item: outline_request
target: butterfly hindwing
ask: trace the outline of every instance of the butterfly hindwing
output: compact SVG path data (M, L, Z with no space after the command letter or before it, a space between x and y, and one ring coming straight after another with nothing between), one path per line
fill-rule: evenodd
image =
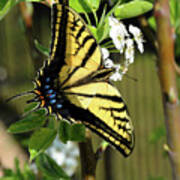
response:
M112 144L126 156L130 154L134 146L134 134L133 129L130 118L128 113L127 108L118 90L114 86L107 82L94 82L90 83L80 86L71 88L65 91L65 93L70 102L74 105L73 109L80 108L84 110L78 115L75 114L78 112L74 111L72 112L76 113L71 115L75 118L79 119L88 127L97 133L102 137Z

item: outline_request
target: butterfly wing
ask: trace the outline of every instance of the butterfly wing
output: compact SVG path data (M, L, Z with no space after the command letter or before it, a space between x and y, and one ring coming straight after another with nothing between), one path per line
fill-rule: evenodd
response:
M68 105L71 113L71 117L77 120L79 120L91 129L109 142L119 150L124 156L128 156L132 152L134 145L134 132L133 127L131 123L131 120L128 113L127 108L118 90L114 86L107 82L94 82L90 83L76 87L72 87L65 91L66 96L70 102Z
M61 4L56 0L56 2L53 6L52 23L52 40L50 55L44 66L40 71L38 78L36 81L36 87L35 92L39 98L41 103L41 107L45 107L51 112L64 117L72 121L80 121L109 142L121 152L124 156L128 156L132 152L134 145L133 129L127 109L118 90L108 82L108 79L113 70L101 68L102 64L102 56L100 48L95 39L92 35L79 15L68 7Z
M92 35L84 22L81 17L70 8L59 3L53 4L52 17L52 38L53 40L51 46L50 56L47 62L46 69L49 65L49 69L55 69L52 71L59 74L59 82L62 87L70 85L79 79L87 76L98 69L102 65L101 52L100 48L95 39Z

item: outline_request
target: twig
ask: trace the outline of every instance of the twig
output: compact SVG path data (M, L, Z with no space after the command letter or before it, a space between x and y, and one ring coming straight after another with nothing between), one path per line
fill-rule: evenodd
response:
M91 136L90 131L88 130L86 130L86 141L84 142L79 143L80 153L81 162L81 166L82 180L95 180L95 174L97 161L95 156L95 152L94 154L93 150Z
M109 145L109 143L105 141L103 141L100 146L97 150L95 154L96 160L96 161L99 160L102 156L104 152L105 152Z
M180 106L179 102L178 95L176 80L176 72L174 66L175 59L174 50L174 45L173 30L170 24L170 17L169 0L156 0L154 13L155 15L157 26L157 36L159 48L158 50L159 58L158 64L159 76L161 87L163 98L164 109L165 117L165 121L167 132L167 142L168 146L171 150L172 153L169 153L169 156L172 168L173 180L180 180L180 145L179 141L180 137Z

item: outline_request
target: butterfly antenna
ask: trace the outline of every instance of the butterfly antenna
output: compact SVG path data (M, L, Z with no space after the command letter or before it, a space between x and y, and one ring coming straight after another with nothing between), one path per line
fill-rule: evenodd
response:
M15 99L20 97L23 96L30 94L35 94L33 90L25 92L24 92L13 96L7 99L6 98L6 102L8 102Z

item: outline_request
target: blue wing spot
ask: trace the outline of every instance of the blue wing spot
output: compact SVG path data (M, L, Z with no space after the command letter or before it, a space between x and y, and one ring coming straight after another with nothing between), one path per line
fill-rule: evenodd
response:
M50 99L50 104L55 104L56 103L56 99L52 99L51 101Z
M48 76L45 81L48 83L49 81L50 83L50 78Z
M58 104L56 105L57 109L63 108L62 107L62 105L60 104Z
M44 87L45 89L49 89L50 87L50 85L45 85Z
M53 92L53 90L51 89L47 91L48 94L52 94Z
M47 97L51 98L49 99L52 99L53 98L57 95L53 94Z

